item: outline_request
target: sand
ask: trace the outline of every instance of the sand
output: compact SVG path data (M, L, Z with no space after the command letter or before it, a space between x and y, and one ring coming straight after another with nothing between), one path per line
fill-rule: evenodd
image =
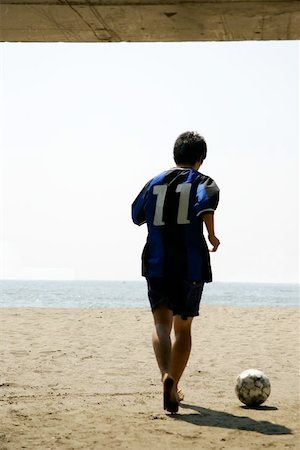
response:
M195 319L193 325L193 347L191 357L180 385L185 393L185 399L177 415L166 414L162 408L162 391L160 377L151 345L152 314L147 309L83 309L1 308L0 314L0 449L14 450L79 449L201 449L300 449L299 427L299 311L295 308L245 308L214 306L202 306L200 317ZM235 378L243 370L252 367L263 369L271 380L272 392L265 405L258 409L248 409L239 402L234 393Z

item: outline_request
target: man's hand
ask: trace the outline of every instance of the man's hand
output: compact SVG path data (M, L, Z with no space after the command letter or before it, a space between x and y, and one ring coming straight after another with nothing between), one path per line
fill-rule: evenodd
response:
M220 244L220 243L219 239L215 236L214 225L214 217L213 213L206 213L202 215L202 218L206 226L208 234L208 238L209 242L213 245L213 248L209 251L214 252L215 252Z
M220 242L218 238L214 235L210 235L209 233L208 238L209 242L213 245L213 247L210 251L209 249L210 252L215 252L218 248L220 244Z

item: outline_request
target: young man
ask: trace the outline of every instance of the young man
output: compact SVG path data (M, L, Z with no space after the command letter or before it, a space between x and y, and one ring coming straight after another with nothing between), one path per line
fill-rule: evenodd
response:
M212 281L209 251L203 233L203 222L207 229L209 242L213 245L212 251L216 251L220 243L214 232L214 212L217 207L219 198L219 190L215 182L209 177L197 171L206 157L207 149L204 138L195 132L185 132L178 137L174 146L174 158L176 167L163 172L148 182L132 204L132 219L135 224L140 225L147 223L148 231L147 241L142 256L142 275L146 277L148 286L148 294L154 319L154 326L152 341L156 359L162 375L164 407L168 412L174 413L178 411L179 402L184 396L177 386L186 366L191 350L191 326L193 317L198 316L201 297L204 283ZM174 326L175 340L172 346L170 334Z

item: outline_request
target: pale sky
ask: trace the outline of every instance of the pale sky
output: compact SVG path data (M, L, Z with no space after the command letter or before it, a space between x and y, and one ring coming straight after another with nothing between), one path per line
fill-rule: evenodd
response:
M172 155L174 141L182 131L195 130L205 137L208 145L208 155L200 171L214 178L221 191L219 206L215 214L216 234L222 243L211 259L215 281L299 282L299 42L274 42L135 44L122 43L110 44L0 44L1 68L1 162L0 279L75 279L130 280L140 279L140 256L146 237L146 227L133 226L130 215L131 203L147 181L160 172L174 166Z

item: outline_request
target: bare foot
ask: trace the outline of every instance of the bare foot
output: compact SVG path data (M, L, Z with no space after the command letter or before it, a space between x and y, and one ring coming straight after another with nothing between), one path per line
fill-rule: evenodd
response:
M165 374L163 378L163 400L164 410L167 410L168 412L175 413L178 411L178 407L179 407L178 403L178 398L176 390L175 382L172 377L171 377L167 374Z
M184 400L184 394L182 390L178 388L177 389L177 394L178 402L180 402Z

